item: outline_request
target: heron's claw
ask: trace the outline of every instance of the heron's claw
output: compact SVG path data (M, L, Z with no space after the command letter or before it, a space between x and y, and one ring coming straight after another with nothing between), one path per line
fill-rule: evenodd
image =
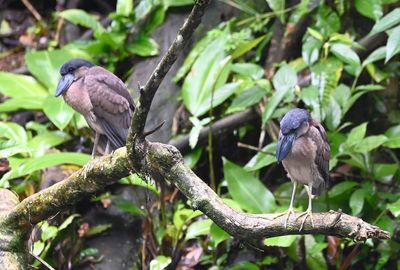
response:
M289 216L292 215L290 214L295 215L295 213L293 207L288 207L290 208L286 211L274 217L274 219L275 219L284 215L286 215L285 221L284 224L285 230L287 227L287 223L289 219Z
M307 217L310 217L312 227L314 227L313 219L312 215L312 211L309 209L307 209L307 211L300 214L296 219L296 220L303 216L304 216L304 217L301 224L299 231L300 232L301 232L304 226L305 220L306 222Z

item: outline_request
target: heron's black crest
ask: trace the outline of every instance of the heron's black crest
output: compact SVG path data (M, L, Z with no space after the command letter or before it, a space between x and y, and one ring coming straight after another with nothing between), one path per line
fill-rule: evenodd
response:
M302 123L306 121L310 121L311 119L310 113L307 110L303 109L295 108L285 114L280 123L280 125L281 131L283 135L286 135L293 132L300 127Z
M68 73L72 73L79 68L84 66L89 67L93 67L94 65L94 64L86 60L78 58L74 59L73 59L65 63L61 66L60 73L63 76Z

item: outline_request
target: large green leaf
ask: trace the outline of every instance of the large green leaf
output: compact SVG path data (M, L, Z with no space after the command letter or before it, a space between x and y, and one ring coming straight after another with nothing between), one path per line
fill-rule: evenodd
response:
M159 53L158 44L151 38L143 35L133 41L132 43L127 46L127 50L132 53L136 54L143 57L154 56L158 54Z
M355 66L360 66L360 60L358 55L347 45L342 44L340 43L336 43L338 44L333 44L330 48L331 52L337 57L344 62L350 65Z
M268 90L270 90L271 89L266 90L265 88L255 85L250 87L246 89L233 99L233 100L230 106L227 111L227 113L230 113L244 110L260 101L262 97L266 95Z
M91 159L90 155L79 153L71 153L65 152L63 153L50 153L40 157L28 159L17 167L12 167L12 169L6 176L5 174L1 181L12 179L26 175L42 169L63 164L72 164L82 166L87 163Z
M373 136L369 136L363 139L356 147L356 151L363 152L367 152L371 151L380 146L388 140L388 139L386 136L382 135L375 135Z
M262 122L265 123L269 120L275 111L279 104L292 89L288 88L283 90L278 90L274 93L272 97L268 102L266 106L262 115Z
M359 189L350 195L349 205L352 211L353 216L354 215L358 215L362 210L364 205L365 198L368 193L369 192L365 189Z
M60 49L62 50L31 51L27 52L25 56L25 60L28 68L31 73L41 82L47 87L50 94L54 95L60 76L59 74L59 70L63 63L73 58L84 58L89 59L89 57L83 52L79 50L70 50Z
M397 201L393 203L387 204L387 208L396 218L400 216L400 199L397 200Z
M4 72L0 72L0 93L8 97L16 98L39 97L44 97L48 95L47 90L32 77L24 75L20 75Z
M0 104L0 112L10 112L19 110L23 109L28 110L38 110L42 109L42 105L45 98L46 97L38 96L33 97L35 98L29 97L19 97L10 99Z
M400 23L400 8L397 8L393 10L378 21L377 21L369 34L370 35L376 34L380 32L384 31Z
M210 228L213 223L211 219L205 219L203 220L199 220L192 223L188 228L186 233L185 240L187 240L195 238L198 236L203 235L209 235L210 233Z
M388 39L386 47L387 48L386 53L385 63L389 61L394 55L400 51L400 26L395 27L388 37Z
M59 131L50 131L52 132L47 132L36 136L27 143L27 145L31 151L32 151L35 156L40 156L44 154L46 150L50 148L60 144L70 139L70 136L66 133Z
M57 98L50 96L45 99L45 100L43 104L43 109L46 115L58 128L62 130L63 129L68 125L72 118L74 113L74 110L69 106L68 106L62 98Z
M27 134L24 128L21 126L15 123L11 122L0 122L0 138L4 137L15 142L19 144L25 144L27 141Z
M269 6L278 16L283 23L284 17L284 13L282 11L284 10L285 6L285 0L266 0Z
M133 0L118 0L117 2L116 9L116 13L120 15L126 16L130 15L130 14L133 10Z
M380 0L355 0L355 6L357 11L361 14L365 16L374 20L376 20L380 18L383 14L382 5Z
M296 72L291 66L287 65L283 65L276 73L273 78L273 82L274 88L278 91L284 91L292 88L296 86L297 84L297 77Z
M260 66L256 64L252 63L235 63L230 66L231 70L234 72L250 78L254 80L257 80L262 78L264 74L264 69Z
M365 136L367 127L367 123L363 123L353 128L350 132L347 137L346 143L350 145L355 145L361 141Z
M386 46L383 46L376 49L370 54L368 56L363 62L362 65L365 66L369 64L380 60L385 59L387 50L386 51Z
M255 177L250 173L246 171L241 167L235 164L224 158L223 161L223 167L225 179L227 180L229 192L235 201L236 201L240 204L241 208L253 213L269 213L273 212L276 208L275 198L271 192Z
M215 90L212 96L211 95L204 99L202 103L199 104L195 114L196 116L200 116L207 112L211 107L211 98L212 100L212 106L215 107L221 104L233 94L240 87L240 83L236 82L237 83L230 83L226 84L219 88Z
M267 246L273 246L284 247L288 247L299 237L296 235L287 235L283 236L271 237L264 240L264 244Z
M155 258L151 260L150 265L150 270L161 270L166 269L166 268L171 262L172 261L170 257L168 257L160 255Z
M67 10L60 12L59 15L60 16L73 23L79 25L89 28L95 31L102 30L104 30L102 26L98 20L97 21L96 17L80 9L67 9Z
M225 46L227 39L226 35L221 35L208 44L208 45L200 54L194 63L182 86L182 92L183 102L190 112L194 115L198 115L197 111L200 105L205 100L211 96L213 89L217 89L225 83L227 74L221 79L222 71L226 67L229 62L229 58L225 58Z

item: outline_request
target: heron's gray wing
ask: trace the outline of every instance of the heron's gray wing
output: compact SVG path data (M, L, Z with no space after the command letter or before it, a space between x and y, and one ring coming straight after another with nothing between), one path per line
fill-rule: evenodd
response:
M312 138L315 143L317 147L317 151L315 159L316 166L321 177L322 183L316 183L317 185L313 185L312 190L312 194L319 194L325 189L329 186L329 169L330 149L325 130L321 124L314 120L311 123L310 133L310 137Z
M84 86L88 93L93 107L93 111L99 123L102 127L106 136L110 141L114 149L121 147L125 145L133 110L134 108L132 99L126 87L120 79L110 72L100 67L93 67L87 73L84 80Z

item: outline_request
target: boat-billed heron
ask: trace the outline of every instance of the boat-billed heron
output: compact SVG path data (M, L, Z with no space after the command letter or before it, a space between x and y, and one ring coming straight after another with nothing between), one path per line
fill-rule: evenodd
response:
M61 78L58 84L55 96L63 96L65 101L75 110L83 115L90 127L94 130L95 134L94 144L91 157L95 157L98 142L101 135L105 135L107 139L106 149L105 152L108 153L110 147L114 150L125 145L133 111L135 107L131 96L126 86L117 76L103 68L83 59L72 59L62 65L60 70Z
M309 112L304 109L295 108L289 111L282 119L280 123L280 130L276 153L277 160L282 162L288 176L293 183L293 190L289 208L286 213L285 226L286 229L290 214L294 214L293 205L297 183L303 184L308 194L309 199L307 211L303 213L297 218L304 216L300 229L301 231L308 216L313 227L312 210L312 200L315 195L319 195L328 187L329 181L329 170L330 148L324 128L318 121L312 119Z

